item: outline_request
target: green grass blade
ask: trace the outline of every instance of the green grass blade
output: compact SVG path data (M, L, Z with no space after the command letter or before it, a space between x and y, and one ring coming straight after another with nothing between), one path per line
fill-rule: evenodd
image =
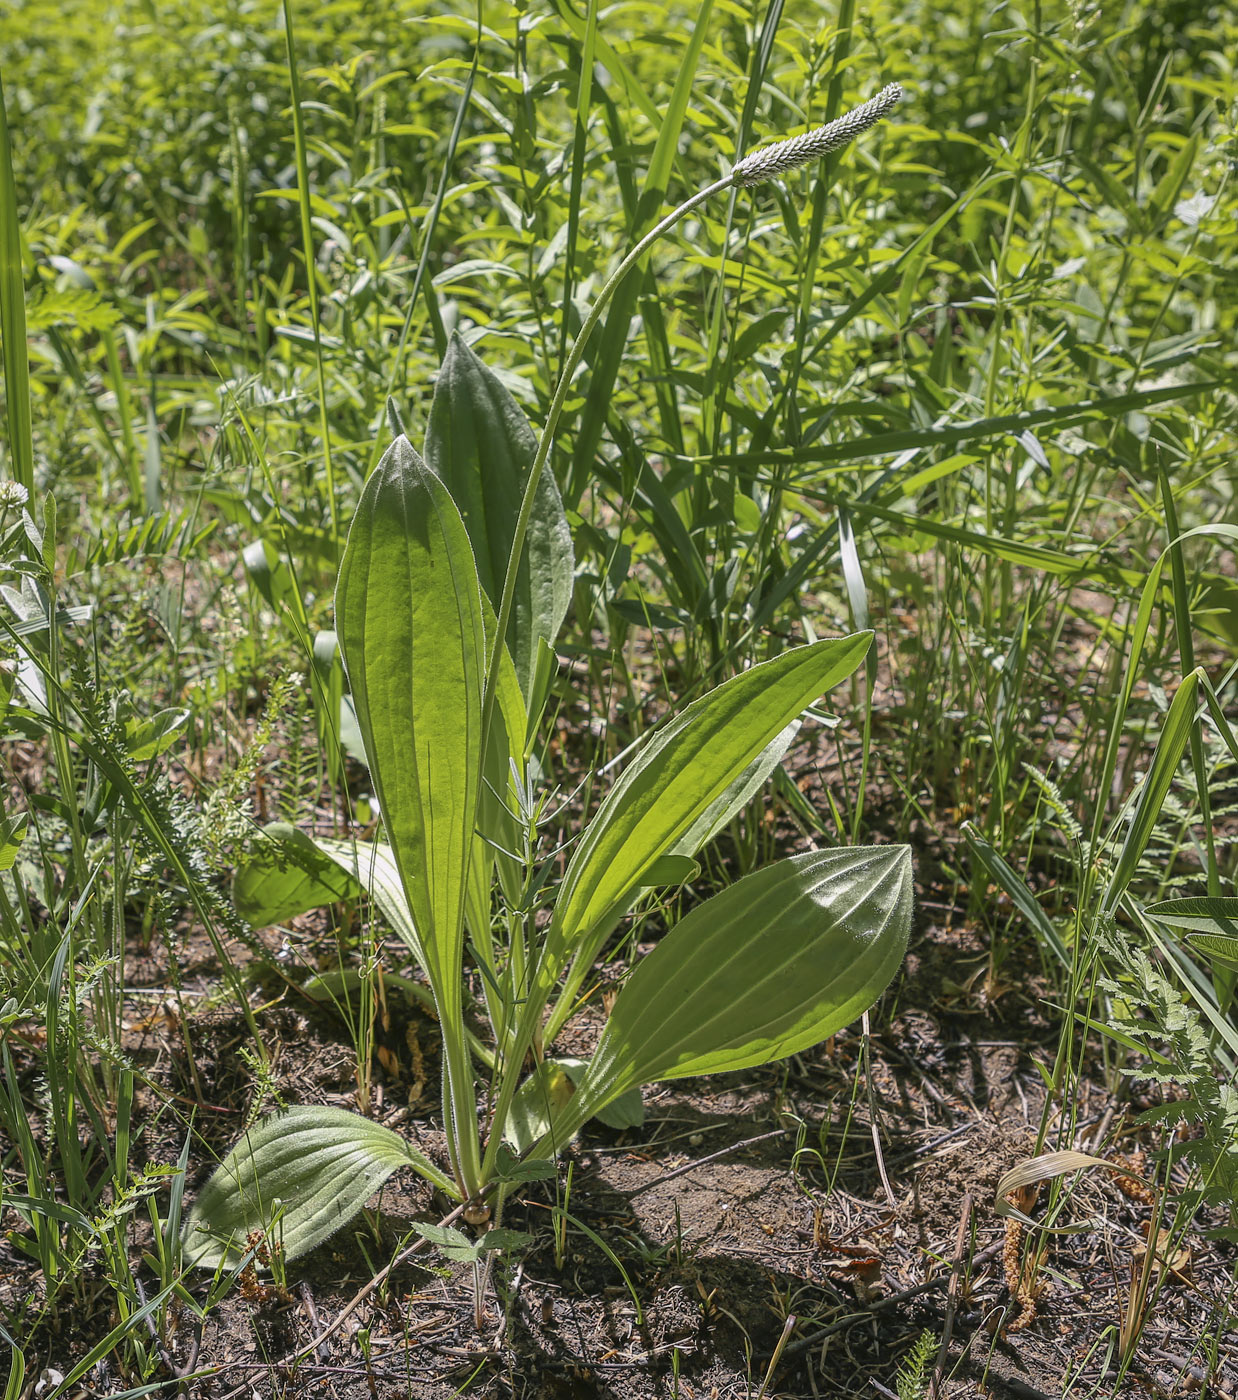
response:
M0 336L3 340L3 363L10 460L12 478L32 493L34 486L32 411L30 397L21 234L2 79L0 75Z
M319 415L332 541L338 546L340 532L326 388L311 212L311 196L303 114L296 54L292 0L283 0L283 7L287 60L291 96L295 157L297 166L301 237L315 353Z
M577 499L591 472L593 460L602 437L614 388L626 347L632 316L648 264L646 258L616 291L591 362L592 370L586 404L581 416L574 445L569 500ZM702 0L669 102L659 120L659 135L647 172L630 239L639 239L656 223L664 202L714 1Z
M1129 885L1150 838L1188 742L1191 728L1195 721L1196 702L1200 673L1192 672L1183 679L1169 708L1148 773L1141 786L1134 814L1103 899L1102 914L1111 914Z

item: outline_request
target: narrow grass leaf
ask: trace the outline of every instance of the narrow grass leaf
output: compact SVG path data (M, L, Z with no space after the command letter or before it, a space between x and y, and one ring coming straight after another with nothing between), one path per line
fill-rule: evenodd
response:
M647 259L636 276L628 277L615 293L591 362L592 370L586 403L576 435L571 473L573 486L568 499L576 499L591 472L591 465L605 428L614 388L631 328L633 313L642 285ZM654 119L659 132L648 167L631 236L634 241L649 231L660 215L678 149L700 55L708 31L714 0L701 0L672 91L663 111ZM600 35L597 40L599 60L607 62Z
M965 822L961 829L970 850L988 878L1005 892L1045 945L1050 948L1061 964L1068 969L1072 966L1071 957L1056 927L1041 907L1025 882L992 845L985 840L971 822Z
M1170 706L1149 770L1140 790L1133 818L1125 838L1103 902L1103 912L1111 913L1127 888L1146 847L1184 752L1195 717L1199 672L1193 671L1183 679Z
M1170 927L1188 931L1189 946L1202 953L1213 963L1230 970L1238 969L1238 898L1213 896L1183 898L1160 902L1147 907L1143 911L1146 916Z
M33 490L33 438L26 328L24 279L21 250L21 234L2 79L0 79L0 336L2 340L6 419L13 478L29 492Z

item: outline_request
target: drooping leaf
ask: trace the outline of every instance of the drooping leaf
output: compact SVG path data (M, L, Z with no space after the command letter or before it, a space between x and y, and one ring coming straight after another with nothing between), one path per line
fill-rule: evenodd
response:
M358 842L333 838L315 838L315 843L322 853L336 862L339 867L359 881L393 930L405 943L422 969L428 973L426 960L391 847L383 842Z
M883 991L901 961L909 935L912 910L912 873L909 847L889 846L814 852L784 860L748 876L692 910L635 969L616 1000L587 1075L556 1126L556 1140L632 1087L666 1079L745 1068L796 1053L835 1033L866 1010Z
M294 586L292 576L287 564L273 544L266 539L257 539L245 547L242 553L242 559L247 574L254 583L264 600L278 612L292 593Z
M452 1183L399 1135L362 1117L331 1107L298 1107L270 1116L251 1129L230 1152L196 1198L183 1231L186 1254L197 1267L213 1269L228 1258L243 1256L250 1232L269 1232L272 1243L279 1242L288 1261L308 1252L349 1221L397 1168L410 1165L448 1192L455 1192Z
M480 582L496 610L501 595L521 500L538 443L518 403L457 332L452 337L436 385L425 442L425 461L447 486L462 515L475 554ZM570 532L553 474L547 469L541 474L520 566L508 640L523 695L528 699L535 691L539 638L553 646L571 600L574 565Z
M391 847L385 843L314 837L278 821L263 828L265 840L244 857L234 876L233 899L239 912L257 928L284 922L300 913L341 900L357 898L364 889L393 930L402 939L422 969L426 971L426 961Z
M1071 966L1070 955L1055 925L1039 904L1023 879L979 833L971 822L964 822L961 829L971 851L988 878L992 879L1009 896L1016 907L1047 946L1053 950L1064 966Z
M131 758L136 762L144 762L165 752L175 743L180 732L190 718L190 710L167 708L145 718L134 717L126 721L125 728L126 741Z

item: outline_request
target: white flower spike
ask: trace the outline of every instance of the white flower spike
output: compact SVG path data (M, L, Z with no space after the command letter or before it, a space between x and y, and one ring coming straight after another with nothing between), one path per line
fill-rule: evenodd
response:
M902 97L903 89L898 82L887 85L872 99L827 125L763 148L747 156L734 167L731 180L734 185L750 187L806 164L846 145L887 116Z

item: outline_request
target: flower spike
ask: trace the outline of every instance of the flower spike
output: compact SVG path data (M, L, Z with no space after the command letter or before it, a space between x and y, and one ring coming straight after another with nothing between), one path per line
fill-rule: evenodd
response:
M750 187L811 162L846 145L887 116L902 97L903 89L898 82L887 85L872 99L827 125L763 148L745 157L732 170L732 184L744 187Z

